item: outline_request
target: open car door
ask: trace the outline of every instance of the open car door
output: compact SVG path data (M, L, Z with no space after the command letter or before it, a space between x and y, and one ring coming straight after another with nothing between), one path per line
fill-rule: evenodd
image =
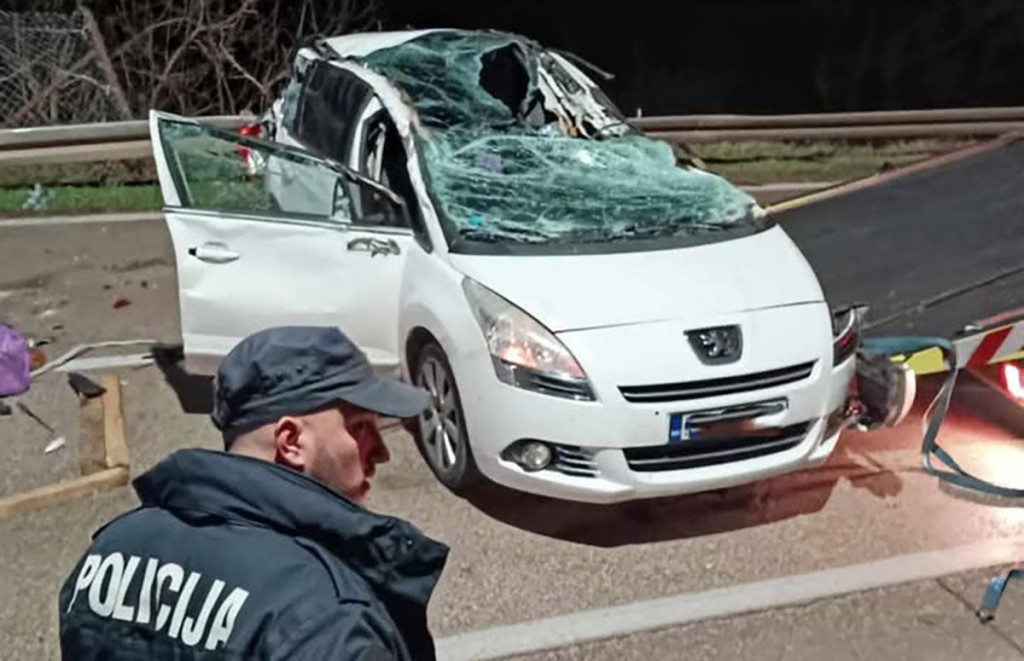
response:
M406 207L391 191L344 166L293 147L248 138L189 119L153 111L149 117L153 149L176 261L182 336L188 372L212 374L221 358L246 335L267 327L285 325L333 325L342 329L365 353L378 371L394 374L398 368L398 308L402 273L409 250L421 249L413 237ZM373 198L372 212L353 200Z

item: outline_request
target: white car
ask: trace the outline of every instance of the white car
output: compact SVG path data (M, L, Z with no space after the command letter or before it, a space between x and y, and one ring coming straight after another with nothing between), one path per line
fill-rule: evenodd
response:
M178 268L181 322L187 370L207 374L241 337L267 325L337 324L361 346L377 369L402 376L431 390L435 408L412 426L422 454L439 480L461 493L482 476L512 488L559 498L602 503L723 488L817 465L830 456L842 428L858 338L858 316L853 310L832 314L813 271L792 241L747 195L724 180L677 159L670 146L637 133L584 72L591 65L513 34L437 30L349 35L320 41L298 52L291 80L265 121L262 140L154 111L151 117L154 151Z

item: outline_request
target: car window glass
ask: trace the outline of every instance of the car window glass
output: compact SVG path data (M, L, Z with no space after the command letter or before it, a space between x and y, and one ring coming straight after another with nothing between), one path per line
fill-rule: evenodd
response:
M199 124L161 121L160 135L165 155L183 207L217 211L309 216L335 222L353 222L351 195L360 187L346 180L326 164L295 151L256 143L239 138L232 139Z
M362 135L362 143L359 153L359 168L360 172L380 183L396 193L405 203L410 211L410 215L414 215L416 207L414 190L408 173L405 150L397 130L387 111L382 109L373 115L366 121ZM379 205L388 202L367 187L362 190L361 206L364 213L371 214L379 212ZM389 222L397 222L396 217Z
M350 72L321 61L316 64L303 91L301 106L298 111L297 137L302 144L318 154L343 162L347 162L351 147L354 133L362 109L373 95L370 86Z
M301 84L297 79L291 78L282 93L282 100L281 109L282 123L289 131L293 131L298 105L298 99L301 88Z
M292 73L282 93L281 116L282 125L289 131L294 133L299 105L299 101L303 85L308 76L311 64L309 60L301 56L296 59Z

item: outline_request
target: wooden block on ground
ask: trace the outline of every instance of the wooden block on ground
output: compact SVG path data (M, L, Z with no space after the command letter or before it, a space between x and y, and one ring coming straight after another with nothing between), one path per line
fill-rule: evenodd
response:
M91 494L109 490L128 484L130 477L129 470L125 467L116 467L71 480L61 482L0 499L0 520L29 512L76 500Z
M101 396L90 398L80 397L80 425L79 450L81 475L88 475L114 467L129 465L129 455L125 431L120 379L116 373L107 373L100 376L100 385L106 390Z
M120 378L116 373L102 375L101 384L106 391L102 397L103 407L105 461L106 467L110 468L120 466L127 467L129 463L128 447L125 433L125 429Z
M82 475L89 475L107 469L106 458L104 414L104 406L102 397L87 398L79 396L79 432L78 447L80 471Z

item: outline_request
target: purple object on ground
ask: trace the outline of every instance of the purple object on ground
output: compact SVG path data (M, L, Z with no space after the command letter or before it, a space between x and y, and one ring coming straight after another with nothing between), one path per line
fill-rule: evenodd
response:
M28 344L25 339L19 332L4 324L0 324L0 397L18 395L28 391L30 382L30 361Z

